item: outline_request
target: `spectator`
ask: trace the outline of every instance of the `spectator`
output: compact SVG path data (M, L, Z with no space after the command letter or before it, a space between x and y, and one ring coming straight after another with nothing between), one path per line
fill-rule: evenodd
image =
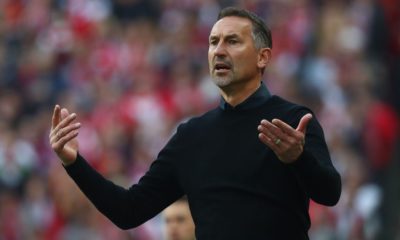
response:
M165 236L165 240L195 240L195 227L190 211L187 199L188 198L184 197L172 204L163 211L163 216L165 227L164 225Z

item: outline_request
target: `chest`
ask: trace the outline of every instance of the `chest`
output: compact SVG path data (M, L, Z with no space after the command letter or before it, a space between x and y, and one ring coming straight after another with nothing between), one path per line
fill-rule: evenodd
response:
M209 126L205 126L202 130L195 133L191 136L190 150L186 152L181 163L179 165L179 169L181 182L187 192L191 192L195 194L201 194L202 192L225 191L248 191L261 192L267 189L273 189L277 181L287 178L288 172L286 167L276 157L272 150L271 150L258 139L258 132L257 127L259 123L260 119L249 119L243 118L236 121L219 123Z

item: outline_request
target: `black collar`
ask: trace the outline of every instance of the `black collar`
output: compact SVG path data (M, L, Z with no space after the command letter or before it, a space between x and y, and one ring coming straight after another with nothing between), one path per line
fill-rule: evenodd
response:
M260 106L268 100L271 96L270 92L269 91L263 82L261 82L260 87L251 95L245 100L239 104L234 107L232 106L228 103L221 97L221 99L219 107L223 110L245 110L255 108Z

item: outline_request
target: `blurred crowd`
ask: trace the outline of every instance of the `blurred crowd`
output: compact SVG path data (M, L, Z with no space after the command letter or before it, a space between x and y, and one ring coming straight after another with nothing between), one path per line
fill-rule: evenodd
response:
M246 8L255 12L265 19L272 31L273 41L272 61L265 74L265 82L272 93L310 107L323 126L333 162L342 175L343 191L339 203L331 209L314 203L310 205L311 227L310 234L311 240L333 240L400 239L400 4L397 0L144 0L0 0L0 240L111 239L162 240L162 219L159 215L137 229L122 231L113 225L92 206L69 178L48 143L52 111L56 103L76 113L82 125L79 137L80 151L97 170L116 183L128 187L142 176L179 123L190 117L198 115L217 105L220 99L218 90L209 79L207 57L209 32L221 8L232 5Z

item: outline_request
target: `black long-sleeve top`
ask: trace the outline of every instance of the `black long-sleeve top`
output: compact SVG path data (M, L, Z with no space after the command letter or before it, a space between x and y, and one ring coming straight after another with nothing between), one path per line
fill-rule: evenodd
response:
M125 229L136 227L154 216L183 195L187 195L196 227L196 236L198 240L238 239L308 239L308 231L310 224L308 209L310 198L321 204L332 206L338 201L341 190L340 176L332 165L321 127L314 115L307 128L306 139L303 153L297 161L291 164L283 164L270 149L258 139L257 127L262 119L270 120L278 118L296 128L301 117L310 112L307 108L291 103L277 96L269 96L263 84L260 89L244 102L233 108L225 104L179 126L176 133L162 150L147 172L138 183L127 189L118 186L107 180L90 167L80 154L74 163L66 168L68 173L84 193L97 208L120 228Z

